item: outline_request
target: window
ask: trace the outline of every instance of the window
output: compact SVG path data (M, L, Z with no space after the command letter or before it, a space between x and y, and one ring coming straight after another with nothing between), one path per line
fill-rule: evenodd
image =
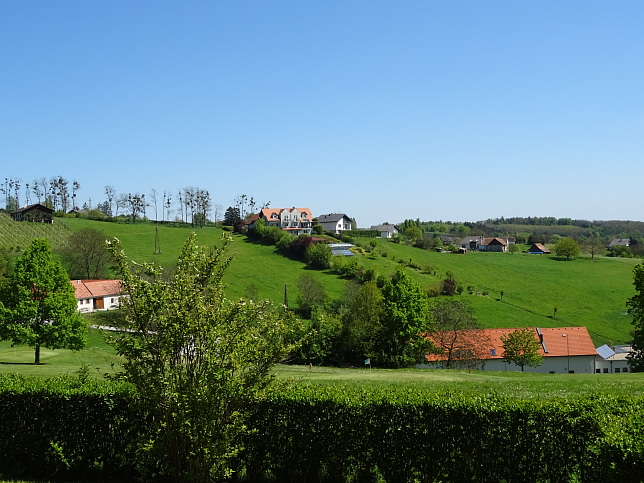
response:
M576 372L573 370L569 370L568 372L569 374L573 374Z
M615 373L620 373L620 368L618 367L619 368L615 368Z
M604 368L603 371L603 373L608 373L608 371L609 373L608 368Z
M550 374L555 374L555 371L549 371Z
M496 353L496 349L492 348L494 349L490 349L490 354L491 356L495 356L497 355Z
M599 368L597 368L596 371L596 373L601 373L601 369Z

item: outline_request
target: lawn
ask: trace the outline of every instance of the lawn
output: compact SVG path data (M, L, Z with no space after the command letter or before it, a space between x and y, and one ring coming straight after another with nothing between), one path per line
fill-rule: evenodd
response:
M27 376L52 377L64 374L76 375L81 367L86 366L92 377L102 378L105 373L112 374L119 365L119 359L112 347L106 344L104 340L104 331L89 329L86 347L79 351L72 351L64 349L50 350L41 347L41 365L33 365L34 355L34 349L24 346L18 346L12 347L10 342L4 341L0 342L0 373L17 373Z
M644 373L612 374L543 374L533 373L454 370L404 369L392 370L384 369L354 368L347 369L339 368L279 365L274 372L280 379L324 385L341 385L367 389L371 387L390 387L392 391L404 390L410 388L432 392L462 393L487 395L491 393L522 399L533 399L568 398L601 394L624 395L644 395Z

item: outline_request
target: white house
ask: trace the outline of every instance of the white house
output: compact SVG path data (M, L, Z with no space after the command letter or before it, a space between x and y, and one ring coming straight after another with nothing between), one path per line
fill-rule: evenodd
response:
M310 235L312 231L312 219L311 210L307 208L294 208L268 208L262 209L258 215L253 215L249 221L249 228L251 228L256 220L261 218L265 220L266 226L270 227L274 226L291 233L295 235L305 234Z
M122 292L120 280L72 280L71 283L75 290L75 297L77 302L79 312L91 312L116 309L120 307L120 299Z
M529 328L541 345L539 352L543 357L543 364L536 367L524 367L524 372L551 373L577 373L592 374L596 372L596 358L598 354L585 327L565 327L561 328ZM504 361L503 356L504 351L501 337L505 337L516 329L482 329L474 331L456 331L459 337L456 341L453 354L463 354L472 360L471 366L481 370L492 371L521 371L520 367L513 363ZM446 356L444 351L442 354L427 354L426 363L418 366L426 368L440 368L445 367ZM453 357L452 362L460 361Z
M629 372L627 356L631 351L633 347L626 345L621 345L610 347L607 345L603 345L597 348L597 353L595 365L595 373L625 373Z
M457 245L460 248L470 250L504 252L507 251L509 245L516 243L516 237L494 237L472 236L467 236L460 240Z
M352 229L352 221L346 214L342 213L343 214L329 214L321 215L317 217L318 223L323 227L324 231L332 232L335 234L339 234L343 231Z
M380 238L392 238L397 235L399 231L395 225L389 224L385 224L381 225L373 226L368 230L380 232Z

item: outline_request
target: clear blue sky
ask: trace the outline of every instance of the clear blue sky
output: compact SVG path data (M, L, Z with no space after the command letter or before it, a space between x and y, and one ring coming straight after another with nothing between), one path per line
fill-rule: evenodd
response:
M313 1L119 1L115 0L41 1L3 0L0 9L0 176L31 182L34 178L60 176L80 182L79 203L105 201L104 185L111 185L120 193L175 192L189 185L209 190L214 203L229 207L237 195L246 194L273 207L308 206L315 215L340 211L356 218L360 227L406 219L468 221L505 216L548 216L592 219L644 220L641 190L644 180L644 2L640 1Z

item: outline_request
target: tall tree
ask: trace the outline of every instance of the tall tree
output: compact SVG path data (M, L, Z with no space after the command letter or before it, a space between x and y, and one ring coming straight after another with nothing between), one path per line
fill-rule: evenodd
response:
M104 233L99 230L92 228L85 228L71 234L61 252L62 257L68 268L68 272L72 278L87 279L97 279L106 277L107 268L111 258L110 254L107 250L105 242L107 238Z
M540 353L541 345L534 332L529 329L518 329L500 338L503 344L503 357L506 362L511 362L521 367L522 373L525 366L535 367L543 364L543 357Z
M301 315L306 318L310 318L312 310L316 307L323 306L326 299L326 293L323 285L319 282L310 274L304 274L298 278L297 282L298 290L298 294L297 301Z
M74 295L74 289L60 262L53 257L47 239L35 239L16 261L1 292L3 305L0 315L0 337L4 340L9 340L18 345L27 345L35 349L35 364L40 364L40 350L41 346L51 349L64 348L75 350L83 348L87 327L83 319L77 310L77 302Z
M630 369L634 372L644 372L644 265L639 264L634 267L634 277L633 284L637 293L627 300L628 313L632 318L632 325L634 326L632 350L627 357Z
M229 461L240 446L250 402L260 396L272 381L271 368L295 347L296 334L301 333L301 326L288 312L270 305L246 300L231 302L226 299L222 279L230 261L226 254L226 247L198 247L194 233L185 244L174 272L168 279L158 266L147 264L132 269L116 239L110 245L125 292L130 295L123 303L130 332L121 333L114 342L119 354L126 358L123 366L128 380L136 387L151 417L148 434L141 435L139 453L151 470L148 478L201 482L223 479L230 474Z
M466 300L450 299L440 299L433 304L430 310L433 323L432 339L436 347L445 357L444 367L451 368L454 362L458 365L459 361L465 359L479 358L485 348L479 329L479 325L473 314L472 308Z
M578 243L574 240L566 237L567 238L562 238L554 245L553 252L558 256L562 256L568 259L580 255L580 248Z
M427 295L419 285L412 281L408 274L400 267L391 279L383 281L381 289L384 302L382 322L383 326L382 336L378 342L378 353L377 360L385 366L390 367L408 367L420 362L432 347L432 343L425 335L429 327L429 303Z
M355 282L348 282L344 299L346 309L342 315L345 329L343 337L345 356L348 362L358 362L362 359L374 357L376 345L381 335L384 304L382 292L373 280L362 284Z

